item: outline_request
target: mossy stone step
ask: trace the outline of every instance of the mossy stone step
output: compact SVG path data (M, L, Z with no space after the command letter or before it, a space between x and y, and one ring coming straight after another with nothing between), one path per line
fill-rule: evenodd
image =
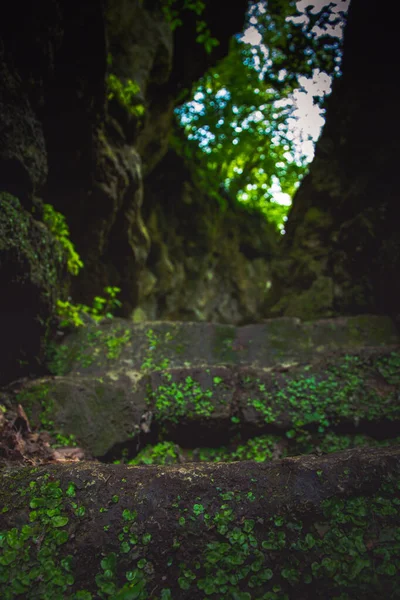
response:
M356 354L332 353L329 357L321 356L310 363L305 360L299 364L258 369L245 365L183 367L139 374L134 379L123 371L113 375L75 374L38 380L25 387L16 399L32 416L33 422L40 421L46 429L51 422L53 428L76 436L80 444L96 456L103 456L127 444L138 449L151 440L154 444L160 438L173 440L189 447L200 445L220 445L226 443L236 435L246 436L273 433L290 436L301 430L326 431L339 427L350 432L361 426L359 432L373 434L374 429L387 428L387 437L400 434L400 349L362 348Z
M391 346L400 343L400 337L394 323L389 317L369 315L304 322L294 318L280 318L267 320L263 323L238 327L213 323L169 322L152 322L136 324L124 319L107 320L98 325L92 324L67 337L64 343L57 348L50 362L52 372L57 375L64 375L68 373L105 374L117 378L122 372L133 378L139 373L189 366L248 365L257 368L269 368L280 364L284 365L313 360L325 353L339 350L352 351L367 347Z

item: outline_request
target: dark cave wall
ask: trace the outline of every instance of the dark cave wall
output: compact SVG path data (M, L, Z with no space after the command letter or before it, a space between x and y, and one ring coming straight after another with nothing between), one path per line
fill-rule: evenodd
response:
M271 313L308 318L338 314L377 313L399 314L400 288L400 257L399 196L397 180L398 160L400 153L400 116L398 108L396 72L400 57L396 31L400 14L399 5L391 6L390 14L371 0L352 0L345 32L342 77L334 83L332 94L327 103L326 122L316 148L314 160L294 199L282 245L282 258L275 266L274 299L279 301L273 306Z
M220 271L231 271L225 297L229 305L229 294L237 287L231 306L224 313L210 300L183 302L182 298L171 299L168 274L157 275L157 289L149 302L144 282L154 270L152 259L160 245L168 243L170 211L157 205L164 197L157 188L167 151L175 103L208 68L226 54L231 36L242 29L247 2L234 3L221 21L217 3L206 2L206 18L212 33L221 43L209 56L196 40L196 21L191 11L184 13L184 26L172 33L162 14L159 2L132 0L80 2L72 0L40 0L23 8L15 3L9 6L7 18L0 21L0 200L9 211L2 210L0 226L12 240L12 247L4 242L0 246L0 306L2 333L14 334L13 344L3 345L0 352L8 357L0 378L2 382L35 370L42 359L48 333L51 329L57 298L72 296L74 301L91 304L95 295L102 295L104 286L115 285L122 288L122 315L139 318L141 314L150 318L245 319L258 316L264 296L259 294L249 313L243 289L250 276L252 290L264 267L246 266L246 252L241 255L242 267L237 272L230 267L228 254L218 261ZM41 222L43 201L66 216L72 239L85 265L78 277L68 275L62 248ZM136 100L144 104L146 111L142 118L133 115L115 98L109 100L106 82L109 69L124 81L131 79L141 85ZM202 245L192 250L191 259L199 264L191 270L185 266L184 275L177 289L193 286L192 297L200 294L203 272L199 265L209 260L208 237L199 235ZM175 250L168 249L173 264L177 266L189 243L182 225L174 222ZM173 160L177 180L193 186L181 160ZM231 217L236 249L240 247L238 220L244 216L233 212ZM202 223L202 211L197 208L196 223L200 232L209 225ZM148 223L141 215L149 194ZM208 200L193 192L201 208ZM269 242L260 251L260 257L270 253ZM185 203L179 191L174 196L174 203ZM152 210L161 224L162 232L156 229ZM211 264L205 285L214 278ZM214 282L205 293L209 298L216 286ZM152 173L160 166L157 176L151 184ZM242 279L242 271L247 268L251 274ZM107 65L109 52L112 56L112 66ZM176 215L186 211L178 206Z

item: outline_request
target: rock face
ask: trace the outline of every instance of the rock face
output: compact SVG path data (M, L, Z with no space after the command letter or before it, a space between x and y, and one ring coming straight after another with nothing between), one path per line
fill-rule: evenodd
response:
M33 328L21 325L13 343L4 349L10 360L1 367L13 378L9 367L32 352L37 358L61 287L69 289L75 300L91 304L94 295L101 294L105 285L119 285L122 289L122 314L129 316L136 307L140 314L203 318L245 318L258 312L233 299L231 309L219 314L210 300L204 311L204 301L190 302L186 313L182 300L168 298L170 283L163 287L152 263L144 270L152 245L151 234L156 236L152 253L157 255L159 242L166 232L149 232L142 216L144 176L148 180L167 150L176 98L213 64L226 53L231 35L241 30L247 2L235 3L221 26L214 4L206 3L206 16L212 33L221 43L209 56L196 40L196 17L190 10L183 14L185 24L173 34L158 3L138 1L92 2L84 6L75 0L40 0L27 9L23 23L17 5L10 7L8 18L0 22L0 188L2 207L2 227L7 229L9 243L2 240L0 270L0 313L9 316L12 304L26 318L43 323ZM60 267L59 251L49 254L33 231L43 230L40 224L43 200L66 216L72 239L86 266L82 274L71 283ZM144 107L144 114L136 112L115 93L112 97L109 75L115 76L122 86L132 83L137 91L130 104ZM24 239L29 248L29 260L18 259L9 249L21 232L25 228ZM59 275L41 279L44 288L38 287L37 269L40 265ZM147 293L153 277L157 277L157 293L149 305ZM198 264L209 259L209 249L196 253ZM35 302L25 286L37 290L41 300ZM187 283L196 271L185 268L183 277ZM241 272L233 272L233 278L240 287ZM22 343L33 351L16 351ZM15 285L16 272L24 285ZM259 274L250 266L250 278ZM45 288L51 280L53 287L49 293ZM51 237L49 231L43 231L43 239ZM199 281L205 275L199 267ZM181 200L176 194L174 200L178 205ZM14 210L15 220L8 219Z
M335 84L327 104L326 121L310 170L295 196L282 243L282 260L276 265L274 283L275 304L272 313L303 318L369 312L399 314L400 286L400 241L398 211L397 160L400 149L400 119L395 95L392 91L394 83L393 72L400 56L396 41L396 26L400 13L397 5L389 20L385 11L377 11L374 1L353 0L350 6L344 41L342 76ZM364 43L371 35L374 40L374 44Z
M61 288L65 264L64 254L61 247L44 224L34 219L31 213L25 210L18 199L6 192L1 192L0 197L0 274L2 283L0 299L0 385L36 370L43 357L49 323L54 312L57 290Z
M259 321L262 317L268 289L269 265L275 252L277 234L266 221L229 202L225 210L213 199L197 189L190 171L183 160L171 149L145 182L145 194L146 202L143 208L145 223L151 239L150 253L140 279L138 305L133 317L151 320L175 320L208 321L234 324Z

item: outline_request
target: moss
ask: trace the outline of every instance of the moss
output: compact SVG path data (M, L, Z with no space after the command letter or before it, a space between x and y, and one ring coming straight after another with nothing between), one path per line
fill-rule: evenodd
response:
M35 220L21 205L18 199L5 192L0 192L0 262L8 266L3 273L1 302L3 311L7 316L2 324L6 337L11 337L8 346L8 356L3 359L0 378L7 380L19 377L36 370L43 356L48 337L57 299L63 287L66 261L62 247L43 224Z
M140 367L142 371L156 371L169 368L170 363L170 359L159 356L167 352L167 346L173 339L173 335L168 331L163 334L159 333L158 334L151 328L146 331L147 347L143 362Z
M55 375L65 375L73 369L88 369L94 364L100 362L104 367L111 361L119 358L124 348L128 346L132 338L132 331L121 323L111 324L110 329L103 329L97 326L84 327L80 329L79 337L76 339L72 336L66 343L60 344L53 344L49 346L47 356L47 365L51 373Z
M393 352L386 356L383 357L376 362L376 367L378 371L389 385L400 386L400 353L396 352Z
M211 416L215 409L213 397L213 390L209 388L204 390L199 383L188 375L183 382L177 382L171 381L172 377L169 373L161 376L166 383L160 385L153 391L149 389L146 400L150 406L154 407L157 412L157 418L160 422L167 421L178 423L181 418L206 417Z
M54 342L49 342L46 351L46 366L52 374L60 376L66 375L70 370L70 366L73 362L75 357L75 353L73 348L64 344L58 344Z
M258 379L242 382L248 390L248 405L253 407L264 419L268 423L280 423L284 415L288 415L294 431L307 427L317 428L320 433L342 421L352 421L357 424L361 420L378 422L384 420L398 420L400 416L395 390L386 393L386 401L383 405L381 397L374 387L366 384L366 377L376 376L378 372L383 373L385 364L389 384L393 381L397 381L400 355L394 352L389 356L364 361L356 355L345 355L339 363L333 362L327 364L324 373L310 371L311 366L305 366L293 373L278 375L269 387Z
M69 553L69 537L87 517L87 511L79 501L82 485L67 480L62 484L48 473L35 473L35 481L25 468L22 476L11 479L10 488L18 493L18 509L27 510L28 522L0 533L0 589L5 600L23 596L30 599L106 598L111 596L114 600L180 597L184 598L201 597L236 599L276 600L304 597L323 598L329 597L354 598L397 597L399 591L400 547L399 495L400 481L394 476L386 476L378 489L372 489L363 495L343 496L332 495L318 504L317 512L289 510L285 505L273 514L258 511L256 500L261 506L270 489L260 486L250 472L240 491L215 486L215 498L192 497L183 490L183 495L165 497L172 535L165 540L161 560L157 525L148 530L143 515L149 513L140 491L126 503L125 489L108 491L108 498L99 511L101 539L113 538L112 552L107 542L102 542L103 554L97 553L91 559L83 580L87 589L82 589L82 577L75 581L78 565L73 555ZM163 575L164 587L158 586L158 595L152 595L159 559L167 566ZM324 470L307 469L308 476L317 478L324 486ZM355 473L345 467L340 480L344 485ZM193 544L192 539L198 539L198 552L188 554L186 544ZM91 489L93 482L89 477L85 487Z
M173 442L163 442L152 446L148 446L142 450L136 458L128 461L127 464L131 465L148 464L176 464L179 460L179 449Z
M5 192L0 192L0 251L15 252L17 259L24 268L24 277L42 288L45 295L53 295L52 290L57 288L60 275L60 267L65 263L65 257L61 245L57 242L46 228L38 222L33 220L32 216L22 208L19 199Z
M194 449L182 449L173 442L165 441L155 445L148 445L133 459L127 461L123 458L114 462L118 464L125 461L128 465L164 464L180 464L183 456L186 461L205 462L231 462L249 460L264 462L289 456L295 456L318 453L332 453L359 447L385 447L400 444L400 436L383 440L377 440L369 436L361 434L339 434L334 432L318 433L313 434L306 430L290 431L290 437L268 434L257 436L246 441L237 440L229 446L209 447L203 447Z
M400 566L400 547L398 543L399 505L398 492L400 485L398 481L388 479L372 497L332 498L321 503L320 519L311 522L307 517L302 518L284 512L270 516L236 519L235 512L238 503L244 509L256 499L254 492L218 492L222 501L218 508L211 507L199 497L195 505L184 508L178 496L176 504L178 522L187 535L201 535L201 529L216 529L220 539L208 543L194 560L182 562L175 544L171 550L171 556L176 556L168 565L179 564L177 581L183 597L197 596L202 592L211 598L231 598L280 600L286 598L309 597L310 589L314 598L338 597L343 598L363 597L368 598L378 597L385 590L385 597L396 597L399 590L397 574ZM384 551L379 539L383 534L385 541Z
M29 523L0 533L0 585L3 599L7 600L20 596L40 598L44 600L60 600L66 597L66 593L74 583L72 556L63 554L62 548L69 538L66 526L69 520L64 503L64 494L58 481L49 481L49 477L44 476L41 480L33 480L24 488L20 488L19 493L29 507Z

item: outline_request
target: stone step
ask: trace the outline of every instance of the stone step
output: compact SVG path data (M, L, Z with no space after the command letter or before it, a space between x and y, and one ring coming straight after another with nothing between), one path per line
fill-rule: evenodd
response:
M304 456L263 463L254 462L134 467L88 463L54 463L32 469L31 465L0 470L3 509L0 513L2 548L0 596L4 598L100 598L173 598L196 600L207 598L310 599L353 598L369 600L398 598L400 452L399 448L356 449L324 456ZM37 594L43 578L28 576L44 568L44 583L54 574L50 593ZM174 590L173 594L153 594L158 581L161 589ZM35 586L21 591L20 574L22 582L33 581ZM238 586L231 592L224 587L226 581ZM65 572L74 574L70 580L65 579ZM12 586L13 576L20 587Z
M52 423L54 428L76 436L80 444L95 456L114 456L128 444L131 452L136 452L150 441L156 444L159 438L172 440L187 447L216 446L227 443L237 435L246 437L272 433L291 437L303 430L322 432L339 428L343 431L374 434L386 431L381 437L400 435L400 348L362 348L355 353L333 352L289 365L260 369L246 365L178 367L139 373L122 370L100 375L86 373L44 378L30 383L16 398L35 422Z
M66 337L64 344L58 347L50 364L53 373L59 375L70 373L107 374L111 377L118 377L122 372L132 377L144 372L189 366L246 365L258 368L267 368L301 363L305 361L311 362L326 353L340 350L354 352L362 348L396 345L400 343L400 336L393 321L386 316L363 315L307 322L294 318L280 318L267 320L263 323L239 327L214 323L170 322L152 322L136 324L124 319L106 320L98 325L92 324Z

